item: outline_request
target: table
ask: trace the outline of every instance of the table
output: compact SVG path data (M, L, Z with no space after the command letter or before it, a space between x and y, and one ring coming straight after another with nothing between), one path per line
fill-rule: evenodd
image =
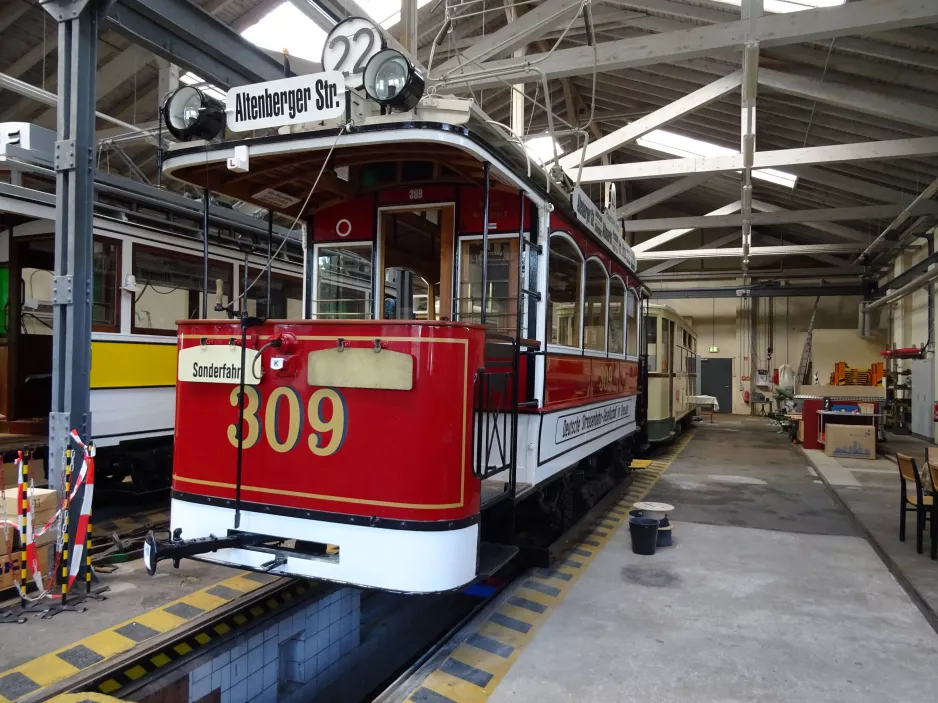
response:
M719 404L716 397L707 395L693 395L691 396L687 396L687 401L696 405L698 409L708 407L710 411L710 422L713 423L713 414L715 411L719 412Z

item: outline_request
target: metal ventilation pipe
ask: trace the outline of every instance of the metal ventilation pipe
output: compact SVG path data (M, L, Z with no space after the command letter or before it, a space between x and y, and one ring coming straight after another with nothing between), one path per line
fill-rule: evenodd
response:
M935 268L914 279L907 284L879 299L869 303L862 304L862 308L869 312L894 302L914 292L938 279L938 265Z

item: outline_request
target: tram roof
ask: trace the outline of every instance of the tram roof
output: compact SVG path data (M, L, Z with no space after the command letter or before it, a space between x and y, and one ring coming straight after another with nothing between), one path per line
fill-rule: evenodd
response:
M506 127L491 120L469 100L444 98L410 112L366 118L348 128L336 124L286 133L213 143L198 141L172 144L163 162L164 173L191 185L210 190L299 219L306 219L320 210L383 187L419 186L428 183L480 186L484 181L484 165L489 162L492 187L524 192L535 204L550 204L566 214L571 221L578 221L571 199L574 190L571 183L557 181L535 161L523 145ZM363 185L357 170L382 162L415 162L429 162L439 165L432 180ZM634 258L624 241L609 242L609 237L583 226L584 232L588 232L634 271ZM249 171L229 170L228 159L235 156L235 147L248 148ZM317 187L312 189L321 171ZM331 158L329 168L323 165Z

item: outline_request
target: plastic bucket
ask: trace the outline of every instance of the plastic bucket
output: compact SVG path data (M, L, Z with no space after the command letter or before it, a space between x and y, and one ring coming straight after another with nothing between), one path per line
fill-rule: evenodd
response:
M672 529L669 520L666 516L659 520L659 524L656 543L657 547L671 547L673 543L672 540Z
M643 555L655 555L658 531L658 521L650 518L642 517L631 517L629 521L629 527L633 553Z

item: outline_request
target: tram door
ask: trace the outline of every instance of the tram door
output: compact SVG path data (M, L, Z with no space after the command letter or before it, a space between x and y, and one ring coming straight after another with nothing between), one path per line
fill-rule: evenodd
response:
M395 320L453 320L453 267L455 215L454 206L438 206L429 208L387 209L381 213L380 232L382 270L378 280L380 308L379 318Z
M674 365L676 340L675 337L675 322L670 320L662 320L668 324L663 326L662 330L667 351L668 389L668 417L674 418L674 387L676 370Z
M49 236L22 238L11 238L7 293L3 309L3 328L6 344L3 348L6 358L3 366L2 412L6 431L28 434L45 432L51 403L52 331L52 287L54 264L54 238Z

